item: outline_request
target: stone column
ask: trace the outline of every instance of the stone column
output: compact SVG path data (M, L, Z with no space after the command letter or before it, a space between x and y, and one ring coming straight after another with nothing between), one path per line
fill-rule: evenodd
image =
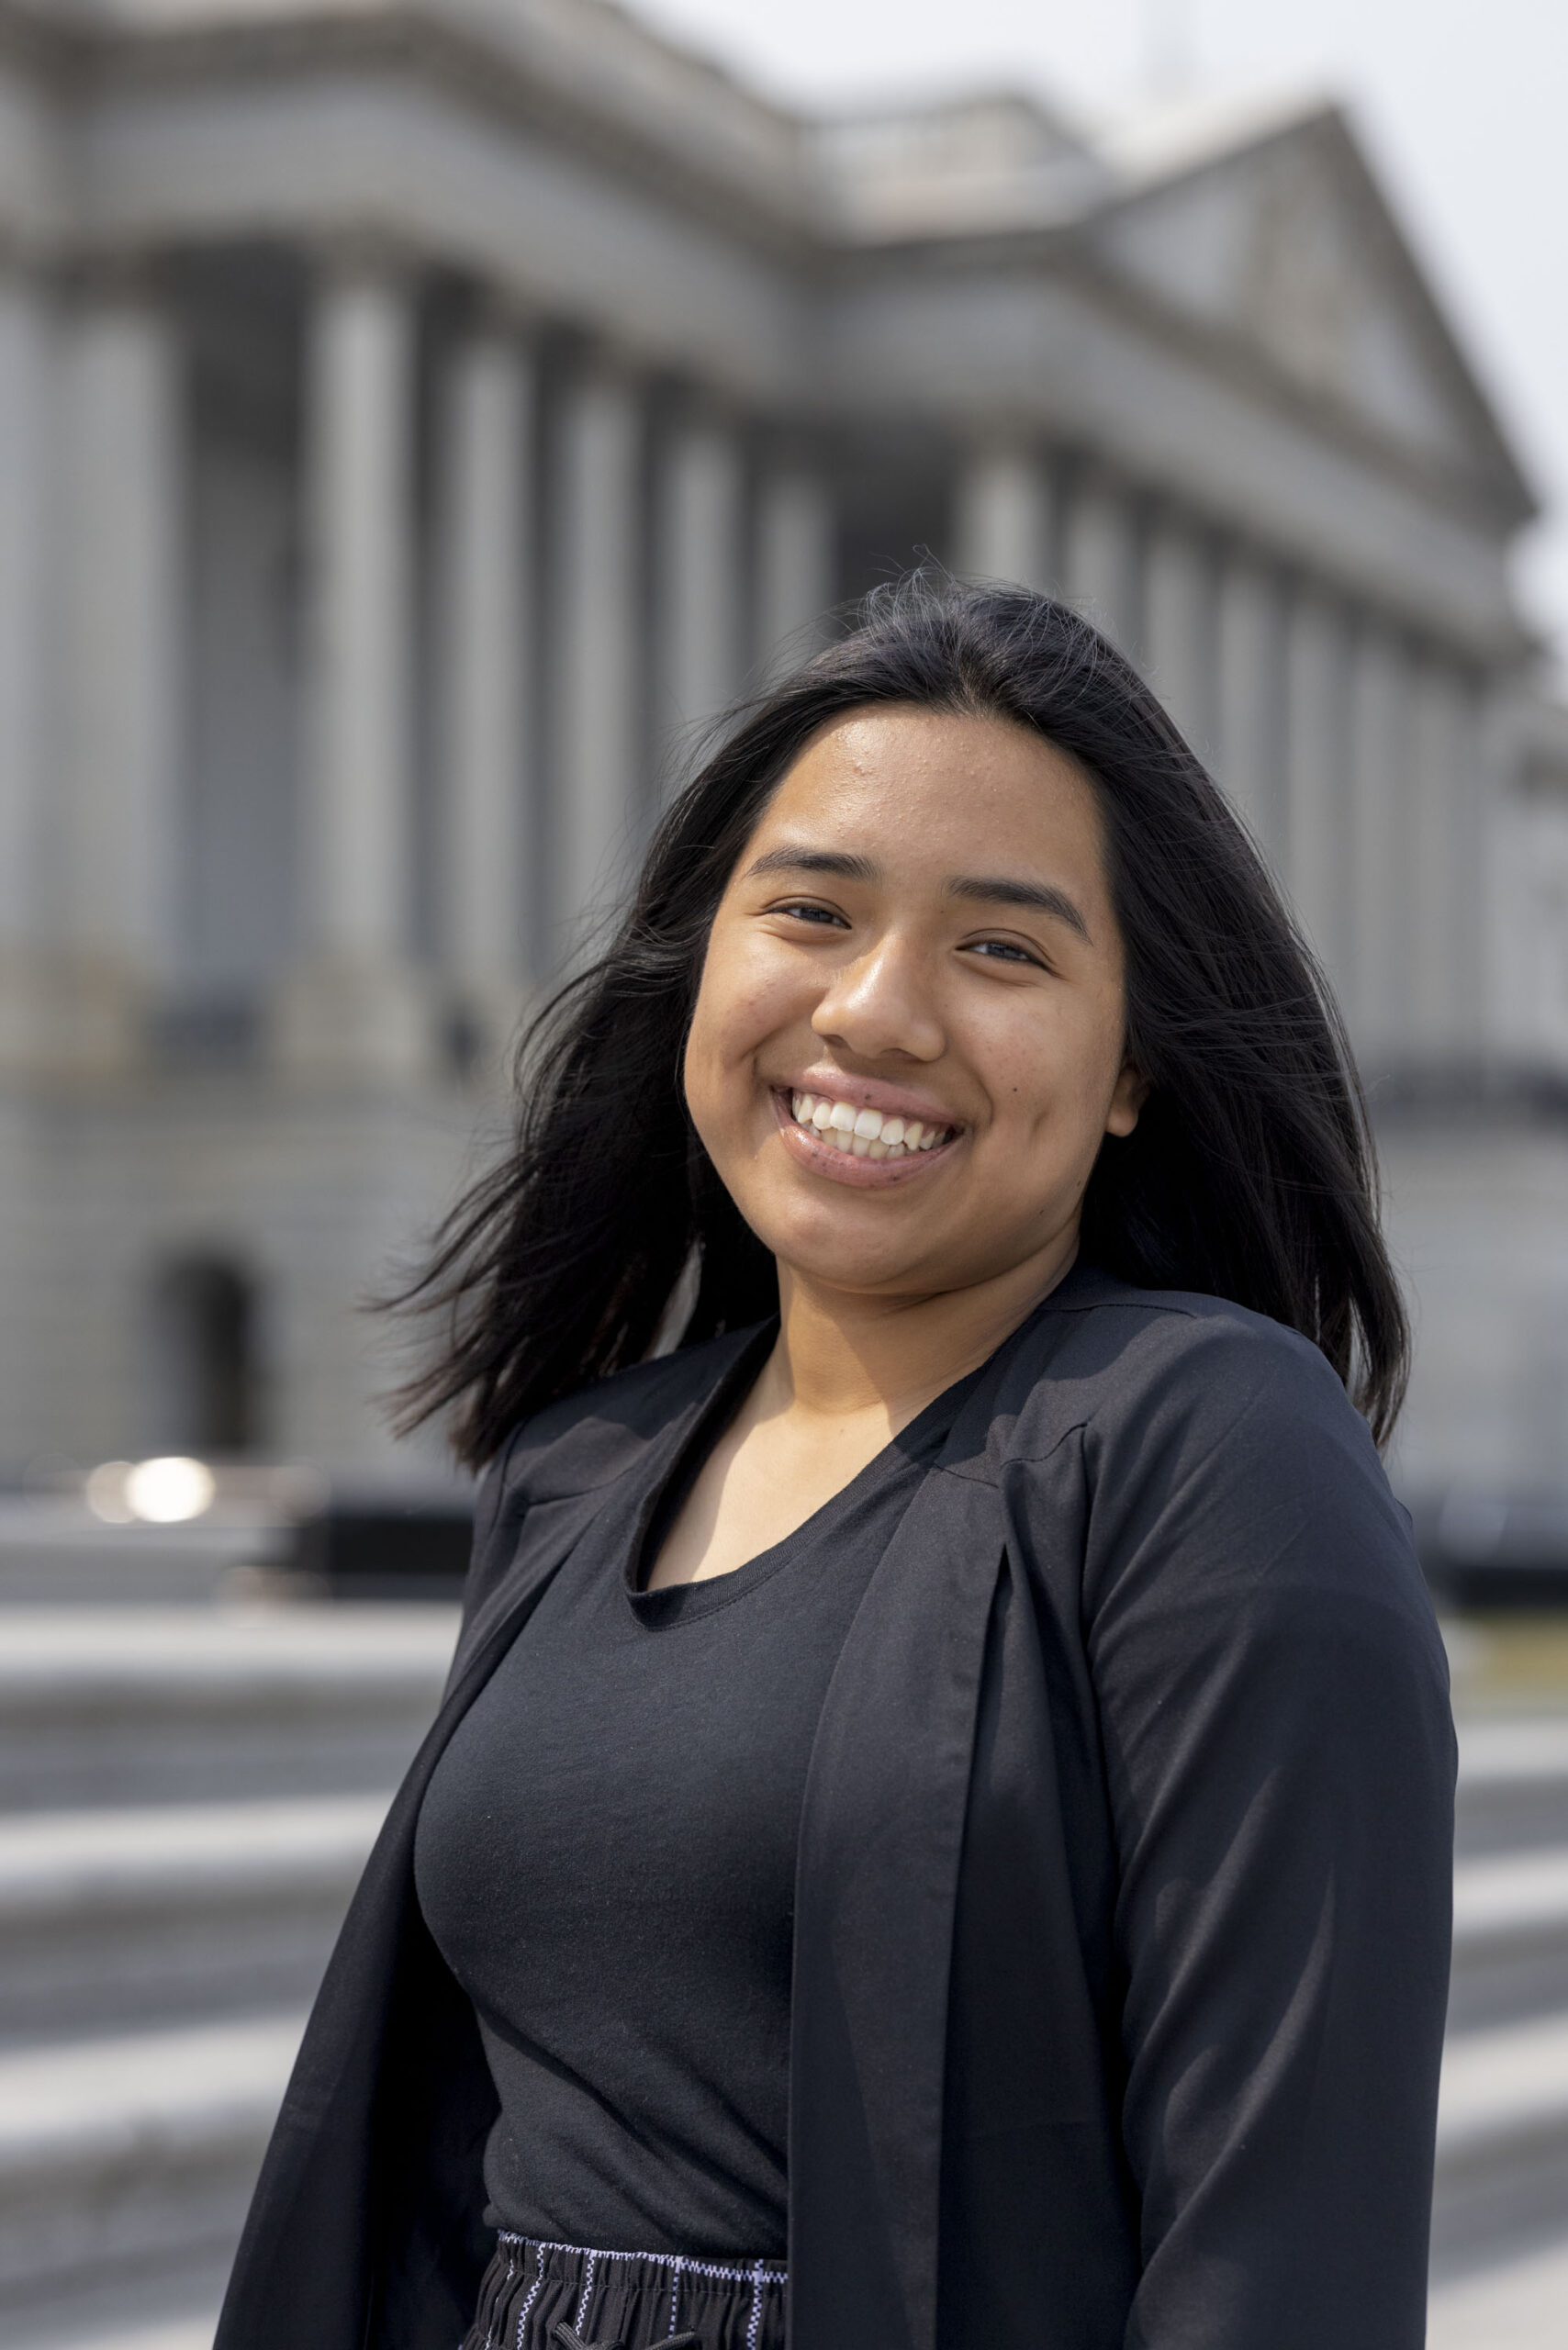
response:
M778 670L811 654L822 623L835 599L834 510L827 487L819 475L803 463L787 462L771 466L764 475L758 492L756 523L756 651L763 668Z
M1213 577L1207 552L1197 533L1173 516L1161 515L1151 532L1146 554L1144 632L1147 675L1190 744L1205 759L1211 755L1214 733L1215 677Z
M67 326L64 354L60 632L55 689L61 762L58 847L62 883L62 934L68 951L62 1050L84 1065L118 1064L140 1050L148 1005L174 965L176 924L175 846L183 731L185 426L181 359L173 325L151 283L128 277L82 289Z
M1412 803L1410 676L1406 650L1393 627L1372 616L1362 623L1351 650L1350 685L1350 938L1343 1000L1359 1055L1369 1077L1395 1067L1408 1051L1412 1005L1410 825Z
M309 576L307 787L304 817L305 958L282 999L279 1045L295 1066L406 1074L425 1062L430 1044L428 1004L409 965L412 766L414 316L410 286L392 264L357 257L330 262L317 288L308 346L306 483Z
M1285 718L1285 878L1295 908L1337 986L1346 968L1348 889L1345 649L1340 616L1331 597L1308 583L1301 585L1292 600L1287 619Z
M1215 759L1217 778L1271 863L1280 870L1284 850L1281 764L1283 738L1282 677L1282 616L1277 583L1262 565L1239 548L1227 553L1220 566L1215 624Z
M481 1024L487 1044L499 1044L517 1020L534 957L530 931L529 857L535 841L530 724L532 699L534 487L532 459L536 387L533 356L520 334L488 319L467 335L452 358L439 407L437 680L438 795L441 812L439 939L442 968L457 983L465 1012Z
M691 414L678 420L661 455L656 522L658 588L656 598L657 690L656 721L674 782L682 777L703 724L729 704L739 691L743 666L742 461L734 432L716 418Z
M640 815L640 671L639 520L642 420L636 391L626 377L596 366L565 387L554 426L556 502L552 574L554 606L551 793L553 890L548 922L553 959L569 956L577 923L617 882Z
M42 1044L36 957L46 927L43 822L46 804L46 692L54 412L50 375L53 353L46 297L37 281L0 266L0 1067L25 1065L35 1058Z
M978 580L1006 581L1049 593L1055 574L1055 506L1053 476L1047 458L1025 442L999 438L978 444L966 452L955 484L954 565L960 576Z
M1067 598L1124 652L1130 650L1134 632L1136 552L1132 513L1126 493L1114 483L1093 473L1084 473L1074 485L1066 507L1062 558L1063 589Z
M1462 1066L1479 1050L1484 1031L1481 928L1484 885L1482 856L1484 794L1477 694L1459 664L1435 651L1419 661L1414 677L1414 748L1408 848L1413 894L1410 963L1411 1037L1416 1056L1429 1067Z

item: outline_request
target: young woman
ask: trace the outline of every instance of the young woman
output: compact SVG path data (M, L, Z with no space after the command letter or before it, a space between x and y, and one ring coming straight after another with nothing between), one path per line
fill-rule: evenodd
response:
M447 1697L369 1863L305 2041L236 2266L218 2350L1418 2350L1448 1950L1452 1745L1442 1648L1376 1451L1398 1408L1406 1334L1376 1222L1356 1081L1322 983L1227 805L1135 673L1086 624L1038 596L914 581L872 599L858 627L754 706L660 826L622 929L536 1032L514 1152L458 1214L427 1284L452 1317L419 1406L455 1406L459 1449L487 1468L462 1637Z

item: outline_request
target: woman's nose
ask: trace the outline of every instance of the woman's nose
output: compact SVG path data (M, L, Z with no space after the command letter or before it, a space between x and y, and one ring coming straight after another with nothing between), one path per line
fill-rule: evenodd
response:
M836 973L816 1008L812 1024L815 1034L863 1059L900 1055L924 1063L936 1059L945 1048L945 1031L920 957L908 944L890 938L877 943L867 953Z

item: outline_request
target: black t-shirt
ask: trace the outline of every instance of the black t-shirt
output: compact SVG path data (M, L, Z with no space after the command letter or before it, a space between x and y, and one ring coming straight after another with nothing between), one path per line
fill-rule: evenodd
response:
M807 1765L828 1682L870 1575L947 1433L970 1380L950 1388L796 1533L728 1575L651 1593L636 1588L660 1531L759 1370L773 1334L766 1330L736 1362L689 1442L653 1491L602 1509L452 1738L423 1799L414 1855L418 1897L440 1949L474 2003L501 2105L484 2164L490 2221L532 2237L610 2249L780 2257L786 2241L786 2150L795 1858Z

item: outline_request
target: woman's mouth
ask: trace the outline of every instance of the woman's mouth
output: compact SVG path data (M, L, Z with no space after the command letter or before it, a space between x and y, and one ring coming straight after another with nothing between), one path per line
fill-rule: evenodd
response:
M801 1131L802 1139L833 1150L848 1159L879 1163L904 1161L922 1157L953 1141L958 1130L955 1125L884 1113L823 1095L795 1091L775 1094L782 1112L787 1108L790 1124Z

